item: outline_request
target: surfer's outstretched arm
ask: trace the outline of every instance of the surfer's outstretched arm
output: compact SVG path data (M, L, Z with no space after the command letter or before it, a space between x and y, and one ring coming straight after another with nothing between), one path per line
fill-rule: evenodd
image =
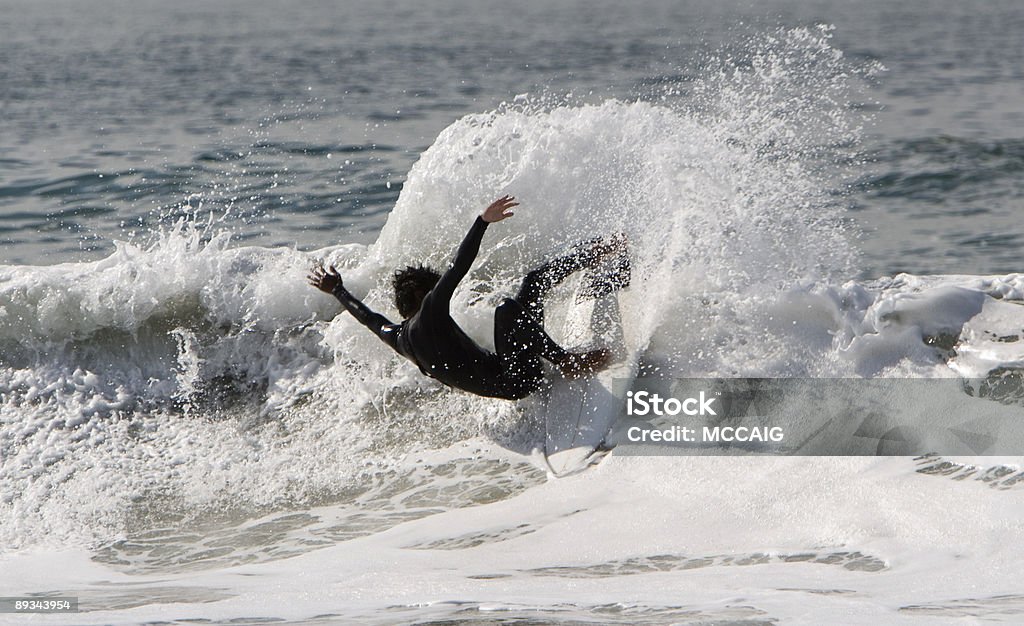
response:
M314 268L308 278L309 284L324 292L333 295L354 318L373 332L383 341L393 349L400 352L397 343L399 325L394 324L382 315L373 311L350 293L344 286L340 275L333 266L325 269L319 266Z
M447 306L458 284L467 274L478 253L483 236L488 224L500 221L512 216L510 209L518 205L513 197L506 195L488 206L484 211L475 221L469 232L461 243L450 268L444 273L430 292L425 300L424 307L428 302L433 306L442 305Z

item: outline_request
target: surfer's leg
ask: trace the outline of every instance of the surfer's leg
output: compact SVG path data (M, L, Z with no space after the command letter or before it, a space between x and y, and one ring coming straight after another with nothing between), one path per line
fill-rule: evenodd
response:
M517 358L523 355L533 358L541 357L556 363L570 354L562 348L545 332L543 328L527 311L519 301L507 298L495 309L495 347L499 356Z
M552 362L568 377L576 377L602 369L610 362L611 354L608 350L601 349L580 353L573 353L565 350L555 342L517 300L507 299L495 310L495 350L513 381L521 381L533 390L538 389L543 379L543 368L539 359L543 358Z
M494 334L495 350L502 364L505 374L506 392L509 398L521 398L531 394L540 389L544 381L544 372L542 362L543 343L538 344L537 324L518 302L511 299L507 299L495 309ZM557 349L562 349L545 335L546 339Z
M548 291L563 281L570 275L582 269L593 267L607 254L624 248L624 239L613 237L608 243L601 237L577 244L575 252L548 262L529 272L522 282L520 289L515 298L531 315L539 324L543 324L543 300Z

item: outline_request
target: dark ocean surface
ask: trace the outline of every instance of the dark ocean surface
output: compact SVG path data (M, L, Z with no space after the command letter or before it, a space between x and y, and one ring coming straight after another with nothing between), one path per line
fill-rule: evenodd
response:
M833 46L854 62L880 62L886 69L864 85L857 102L870 116L860 148L863 158L837 193L862 231L860 277L908 272L989 274L1021 270L1024 151L1024 6L1012 0L976 2L935 1L603 2L328 2L313 0L285 4L260 1L43 1L0 3L0 263L37 265L103 258L113 250L113 240L147 241L160 227L188 214L216 220L238 242L314 249L344 241L372 242L399 194L409 168L445 127L466 114L488 111L520 94L581 102L652 99L668 84L682 92L707 69L708 58L778 26L833 25Z

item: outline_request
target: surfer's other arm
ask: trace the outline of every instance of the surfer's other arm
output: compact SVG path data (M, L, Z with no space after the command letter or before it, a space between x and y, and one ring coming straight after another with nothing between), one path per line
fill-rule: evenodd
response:
M460 245L450 267L440 278L426 296L432 304L442 304L442 308L446 308L457 286L469 271L478 253L484 233L488 224L501 221L513 215L510 209L519 205L512 196L506 195L489 205L475 221L469 232Z
M394 324L382 315L372 310L351 294L344 286L341 276L333 266L325 269L321 266L316 266L308 277L309 284L326 293L333 295L354 318L372 331L383 341L398 352L396 329L400 326Z

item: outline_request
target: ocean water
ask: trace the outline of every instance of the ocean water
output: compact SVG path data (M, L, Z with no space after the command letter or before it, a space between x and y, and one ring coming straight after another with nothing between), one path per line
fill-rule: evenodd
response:
M78 597L80 614L0 615L0 623L79 624L589 624L938 623L1021 619L1022 459L998 457L632 457L615 452L573 478L549 479L537 454L545 436L534 399L517 403L470 397L426 380L304 281L309 266L320 260L337 265L353 293L392 317L387 282L392 268L418 260L442 267L482 206L508 192L522 201L515 218L489 228L479 259L455 297L454 316L486 346L494 307L530 268L588 237L622 230L633 247L634 294L622 321L641 342L644 370L677 377L959 377L1018 385L1024 365L1024 262L1019 257L1024 161L1023 7L1015 2L456 2L207 2L1 1L0 14L0 596Z

